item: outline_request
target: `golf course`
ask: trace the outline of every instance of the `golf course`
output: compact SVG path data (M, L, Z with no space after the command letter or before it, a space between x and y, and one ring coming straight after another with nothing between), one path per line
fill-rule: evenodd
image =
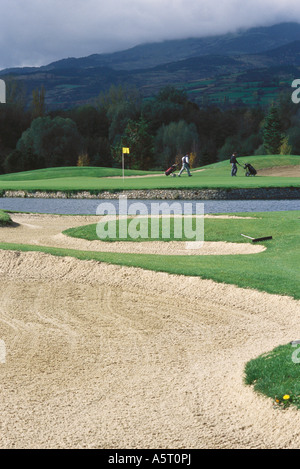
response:
M222 188L226 189L243 188L286 187L300 187L299 177L300 155L289 156L271 155L269 156L258 156L242 157L238 159L240 164L236 179L230 176L231 167L228 160L192 170L192 178L187 178L184 172L180 179L169 176L165 176L164 171L149 172L125 169L124 174L124 181L122 175L122 169L115 168L81 167L61 167L17 173L4 174L0 176L0 191L10 190L39 191L64 191L68 193L83 191L90 191L99 192L104 191L119 192L123 190L184 189L202 189ZM254 177L245 177L245 171L242 166L246 163L251 163L259 173ZM273 172L270 180L269 173L264 175L267 170Z
M196 249L187 249L188 237L177 238L175 230L175 216L169 215L170 233L165 237L162 228L163 216L159 217L159 236L151 237L151 220L135 222L143 236L122 238L119 233L121 218L117 216L116 237L100 241L97 230L102 215L59 215L2 210L0 197L0 246L1 268L0 339L6 346L0 357L2 431L0 438L2 448L129 448L205 449L209 448L290 449L299 447L300 403L300 372L298 361L293 359L298 348L290 342L300 340L300 252L299 247L300 209L288 211L204 214L204 243ZM300 188L300 155L271 155L238 158L239 163L237 177L230 177L231 167L228 160L191 170L192 178L184 172L181 177L165 176L164 171L149 172L125 169L124 178L120 168L80 167L51 168L0 175L0 192L4 201L7 191L22 191L33 197L36 191L53 192L60 191L70 197L83 190L101 196L101 192L121 193L126 190L231 189ZM245 177L245 163L253 165L257 171L256 177ZM131 215L126 221L128 228L136 217Z

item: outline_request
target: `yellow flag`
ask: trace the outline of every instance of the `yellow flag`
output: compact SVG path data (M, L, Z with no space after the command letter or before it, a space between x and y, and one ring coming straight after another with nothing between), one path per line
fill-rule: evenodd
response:
M125 154L129 154L129 148L123 147L122 149L122 153Z

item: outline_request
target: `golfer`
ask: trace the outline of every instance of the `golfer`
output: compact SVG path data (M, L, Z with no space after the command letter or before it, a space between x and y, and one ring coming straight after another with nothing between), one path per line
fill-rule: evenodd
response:
M182 166L180 171L178 175L178 177L180 177L183 171L186 170L188 174L188 176L192 176L190 172L189 157L189 156L187 153L186 155L182 157Z
M233 153L230 159L230 162L232 167L231 172L231 176L236 176L237 170L237 164L241 166L238 162L236 158L236 153Z

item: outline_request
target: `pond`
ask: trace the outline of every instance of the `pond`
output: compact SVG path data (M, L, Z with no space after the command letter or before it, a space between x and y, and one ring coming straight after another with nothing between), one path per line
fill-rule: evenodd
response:
M115 199L109 200L105 199L56 199L34 198L0 198L0 209L23 212L29 212L51 214L90 215L95 215L98 206L102 203L110 203L114 205L118 214L119 199ZM157 200L139 200L127 199L128 206L133 203L138 202L142 202L146 206L150 214L150 207L152 203L158 203L169 202L170 204L175 203L177 207L182 207L185 202L193 203L193 208L199 203L204 203L204 213L208 214L215 213L250 212L300 210L300 200L204 200L194 201L180 200L171 200L167 201Z

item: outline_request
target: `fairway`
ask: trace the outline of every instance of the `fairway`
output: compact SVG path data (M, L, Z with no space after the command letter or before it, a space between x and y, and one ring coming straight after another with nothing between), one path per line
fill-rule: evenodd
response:
M126 170L124 180L122 176L122 170L115 168L92 168L88 167L52 168L27 172L1 175L0 180L0 191L8 190L47 191L92 191L96 192L107 191L170 189L225 189L230 190L236 188L296 187L300 187L300 179L297 173L287 176L264 176L264 169L283 166L300 166L300 156L274 155L276 156L254 156L237 158L242 166L246 163L252 164L259 173L254 177L245 177L245 170L238 165L237 177L230 177L231 167L228 160L199 168L192 169L192 177L188 178L185 172L181 177L164 176L164 169L159 172L150 172ZM259 174L262 169L262 175Z

